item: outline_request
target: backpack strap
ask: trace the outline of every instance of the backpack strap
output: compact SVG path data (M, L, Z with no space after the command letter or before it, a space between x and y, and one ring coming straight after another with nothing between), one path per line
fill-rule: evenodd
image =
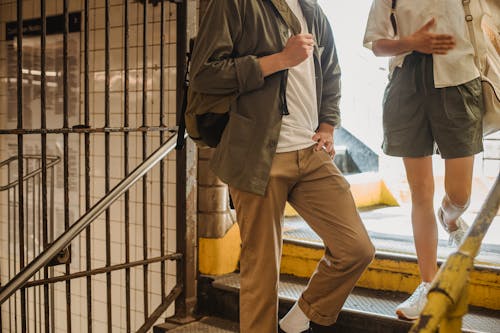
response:
M473 24L473 17L469 4L470 4L470 0L462 0L463 8L464 6L465 19L467 26L470 40L475 52L474 53L474 61L477 67L480 71L482 73L481 67L482 67L479 60L478 46Z
M185 143L185 138L186 126L185 115L187 107L187 99L189 84L189 75L191 55L194 43L194 39L190 39L189 46L189 50L186 54L187 61L186 62L186 67L184 75L184 87L183 97L181 105L179 124L177 133L178 137L177 136L176 150L183 150Z
M290 8L285 0L270 0L270 1L278 12L281 17L285 22L292 32L293 35L300 34L301 32L301 26L300 22Z
M396 21L395 14L396 7L397 3L397 0L392 0L391 10L390 19L394 32L395 36L396 35L398 34Z

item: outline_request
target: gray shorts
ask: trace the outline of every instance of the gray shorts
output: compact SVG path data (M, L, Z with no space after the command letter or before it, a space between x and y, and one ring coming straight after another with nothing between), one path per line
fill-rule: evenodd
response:
M481 84L479 78L458 86L439 88L434 88L433 69L433 56L415 52L405 57L402 68L396 68L386 88L383 103L383 120L384 138L382 148L387 155L403 157L423 157L438 153L445 159L457 158L475 155L483 150L482 133L482 126L483 106Z

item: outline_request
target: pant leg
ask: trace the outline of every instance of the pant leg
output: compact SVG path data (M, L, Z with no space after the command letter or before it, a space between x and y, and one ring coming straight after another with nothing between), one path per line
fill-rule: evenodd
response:
M299 305L306 315L313 321L321 325L330 325L334 323L346 299L360 276L374 257L374 248L357 211L348 183L326 152L310 150L300 151L299 166L301 170L301 178L290 194L289 200L292 205L311 227L323 240L326 250L299 301Z
M288 193L292 183L293 174L297 174L294 162L294 153L283 153L275 156L271 170L271 177L264 197L232 188L230 189L237 216L241 236L242 244L240 263L240 277L241 281L240 298L240 333L272 333L277 331L278 301L278 289L282 242L282 235L283 215Z

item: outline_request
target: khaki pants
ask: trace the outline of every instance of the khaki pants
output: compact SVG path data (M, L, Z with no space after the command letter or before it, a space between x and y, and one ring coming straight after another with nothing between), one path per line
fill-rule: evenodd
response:
M272 333L277 331L278 288L282 241L283 214L287 200L323 240L326 250L299 301L299 306L312 321L321 325L330 325L334 323L346 299L360 276L373 258L374 249L357 211L347 182L325 151L315 151L312 147L299 151L276 154L273 163L265 197L229 188L235 205L242 240L242 249L240 265L241 288L240 297L240 332L245 333Z

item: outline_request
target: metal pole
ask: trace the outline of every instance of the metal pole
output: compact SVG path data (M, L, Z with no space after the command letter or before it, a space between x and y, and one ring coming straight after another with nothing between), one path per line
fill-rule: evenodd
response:
M23 67L23 12L23 5L22 0L17 0L17 129L23 129L23 75L22 71ZM23 181L19 181L18 188L18 213L19 235L19 255L20 269L22 270L25 265L24 235L25 231L24 226L24 186ZM24 153L23 148L24 143L22 135L18 135L18 179L22 180L24 172ZM21 329L22 333L26 333L26 298L25 289L20 289L21 317Z
M124 114L124 127L129 127L129 53L129 22L128 17L129 11L128 4L128 0L124 0L124 35ZM126 191L124 195L125 241L125 261L126 263L130 262L130 192ZM128 266L125 270L125 277L126 319L126 332L131 333L131 284L130 269ZM129 174L129 132L124 132L124 174L125 176Z
M84 21L84 27L85 31L84 38L84 115L84 125L86 128L90 128L90 99L89 70L90 72L89 64L90 60L89 55L89 34L90 36L89 22L90 0L85 0ZM84 137L85 145L84 151L85 177L85 206L87 212L91 206L90 196L91 198L90 177L90 133L85 133ZM87 327L88 333L92 333L92 280L89 275L86 280L87 306ZM89 224L85 231L86 255L86 268L88 272L92 269L91 260L91 228Z

